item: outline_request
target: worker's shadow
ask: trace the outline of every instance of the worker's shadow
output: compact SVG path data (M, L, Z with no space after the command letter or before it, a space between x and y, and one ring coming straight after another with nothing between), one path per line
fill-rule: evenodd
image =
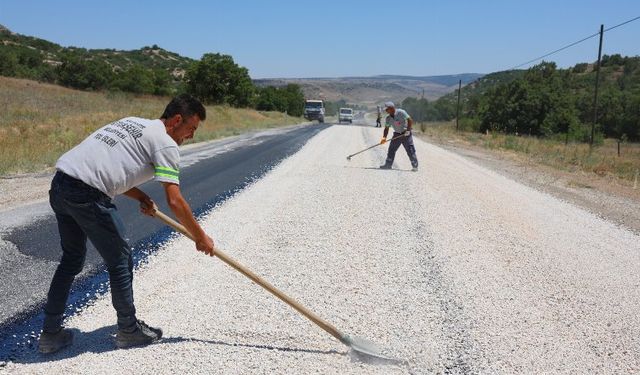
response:
M369 167L349 166L345 165L344 168L360 169L371 170L376 170L384 172L394 171L399 172L407 172L416 173L410 169L404 169L396 168L388 169L384 169L377 167Z
M318 354L337 354L344 355L347 353L335 350L320 350L300 348L285 347L262 344L231 343L218 340L206 340L194 338L186 338L178 336L179 337L170 337L164 338L159 342L161 343L193 342L232 347L243 347L255 349L289 352L309 353Z
M12 362L26 364L54 362L75 357L85 353L94 353L98 354L116 350L127 350L125 349L118 349L115 345L115 334L117 330L117 326L113 325L111 326L103 327L91 332L83 332L77 329L72 329L74 336L73 344L66 348L61 349L59 352L50 354L40 354L37 350L37 345L33 345L21 352L16 354L11 360ZM346 352L331 350L317 350L301 348L284 347L261 344L234 343L217 340L207 340L195 338L178 337L164 337L159 341L151 345L159 345L186 342L194 342L215 345L233 347L243 347L255 349L289 352L311 353L318 354L334 354L345 355Z
M71 329L74 335L72 345L62 349L58 352L50 354L42 354L38 352L36 343L20 352L11 361L18 363L40 363L53 362L75 357L85 353L102 353L117 350L115 343L115 334L117 330L117 325L106 326L90 332L84 332L77 329Z

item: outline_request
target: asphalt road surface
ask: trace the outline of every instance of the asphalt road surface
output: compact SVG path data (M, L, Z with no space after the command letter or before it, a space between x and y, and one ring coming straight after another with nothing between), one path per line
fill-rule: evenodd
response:
M108 292L76 312L65 324L76 331L75 345L51 356L39 356L28 343L3 367L11 373L249 373L372 373L637 373L640 369L640 236L586 211L493 172L440 148L415 139L420 170L412 173L405 150L399 149L393 170L380 170L387 146L380 146L346 161L346 156L378 142L382 130L363 126L335 125L320 131L299 150L256 181L202 216L202 224L221 249L346 333L375 342L392 361L376 361L360 357L299 314L215 258L199 254L189 240L179 235L155 250L137 269L134 284L139 318L164 329L165 337L157 344L129 350L114 349L115 316Z
M37 330L32 321L41 308L60 254L59 240L55 218L48 204L44 202L30 207L22 207L0 215L2 230L0 242L0 261L3 271L0 275L0 359L7 346L13 347L13 331ZM181 175L181 191L197 215L205 212L234 194L255 179L260 177L281 160L294 153L326 125L303 125L248 134L219 141L189 146L182 152ZM144 261L150 251L169 236L170 230L157 221L140 214L137 203L123 196L114 199L128 229L128 240L133 247L137 262ZM74 288L70 301L73 309L91 300L95 294L106 289L107 279L102 260L90 243L85 269ZM141 186L157 203L162 210L169 213L161 184L151 181Z

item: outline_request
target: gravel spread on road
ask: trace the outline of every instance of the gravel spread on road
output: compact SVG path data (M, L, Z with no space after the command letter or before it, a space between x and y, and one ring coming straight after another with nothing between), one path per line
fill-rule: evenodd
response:
M209 213L202 223L221 249L346 333L373 341L384 349L384 354L399 361L382 363L355 356L344 345L222 262L196 252L192 243L182 236L173 239L136 271L134 287L139 318L164 329L165 338L157 344L122 351L114 348L115 316L108 294L67 320L67 326L77 330L74 346L47 357L28 350L1 369L14 373L262 373L537 373L560 372L593 373L640 371L640 275L640 237L588 212L509 179L441 148L415 140L421 170L413 173L403 148L398 151L394 171L379 170L388 148L384 145L346 160L346 156L377 142L381 129L353 126L333 126L316 135L297 153L282 162L267 175Z

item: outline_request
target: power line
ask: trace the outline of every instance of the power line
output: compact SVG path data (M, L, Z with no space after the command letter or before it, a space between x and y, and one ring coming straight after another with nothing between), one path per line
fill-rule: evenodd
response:
M623 25L634 21L640 19L640 16L639 16L624 22L615 26L608 28L604 30L605 32L613 29Z
M599 32L597 32L580 40L572 43L568 45L546 54L513 67L507 70L512 70L528 64L542 59L546 57L576 45L594 37L599 35ZM640 19L640 16L634 18L619 24L611 27L604 30L605 32L616 28L626 24Z
M539 57L518 65L508 70L512 70L517 68L542 59L546 57L566 49L585 41L599 35L598 31L597 33L593 34L578 41L570 44L566 46L549 53Z

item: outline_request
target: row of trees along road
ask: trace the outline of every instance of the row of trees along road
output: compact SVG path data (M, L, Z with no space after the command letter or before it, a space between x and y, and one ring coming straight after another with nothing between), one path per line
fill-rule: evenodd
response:
M546 137L556 137L589 142L591 125L593 121L595 73L592 65L582 63L566 70L558 69L554 62L543 62L527 70L493 73L463 88L461 110L459 122L462 128L479 132L494 131L509 134L525 134ZM602 58L596 127L598 141L605 137L634 141L640 141L640 57L623 57L619 55L606 56ZM401 105L419 121L449 121L455 119L457 99L455 92L432 102L422 99L406 98Z

